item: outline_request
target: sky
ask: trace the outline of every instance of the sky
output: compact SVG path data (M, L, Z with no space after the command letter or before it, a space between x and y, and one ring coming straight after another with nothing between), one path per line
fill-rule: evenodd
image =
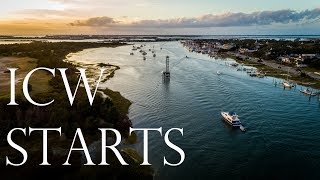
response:
M205 34L207 35L242 34L320 34L316 31L320 28L320 0L314 0L217 0L1 0L0 13L0 35L41 35L64 34L149 34Z

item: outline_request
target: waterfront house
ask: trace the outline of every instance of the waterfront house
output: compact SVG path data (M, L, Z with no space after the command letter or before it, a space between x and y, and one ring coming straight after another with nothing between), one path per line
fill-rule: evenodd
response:
M248 53L252 53L258 51L256 50L252 50L245 48L240 48L239 51L239 53L243 54Z
M285 56L283 57L279 57L280 61L283 63L291 64L292 63L290 57L289 56Z

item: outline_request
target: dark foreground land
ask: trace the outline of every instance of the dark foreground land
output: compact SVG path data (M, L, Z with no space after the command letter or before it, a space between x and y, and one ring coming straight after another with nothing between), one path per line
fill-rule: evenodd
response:
M126 178L135 179L152 179L153 173L151 167L142 167L138 165L143 161L138 153L133 149L127 148L120 149L121 154L130 165L125 167L120 165L118 160L114 157L112 152L108 152L107 160L110 166L96 166L86 167L82 165L86 161L81 154L76 152L72 155L70 161L72 165L67 167L61 165L66 161L68 153L76 128L81 128L87 144L89 148L94 148L94 143L100 144L100 132L97 128L114 128L120 131L123 137L127 137L129 143L135 143L135 137L128 137L128 130L132 125L127 115L131 102L123 97L118 92L114 92L108 89L102 91L110 98L104 98L98 92L92 106L90 106L84 88L79 89L73 106L70 106L61 76L57 72L55 78L45 72L36 72L30 82L31 96L35 101L42 102L47 102L54 98L56 100L52 105L44 107L35 106L26 101L21 91L21 80L27 72L37 67L58 68L68 68L67 75L71 88L74 89L78 80L75 66L63 61L68 54L73 52L77 52L87 48L93 48L106 47L113 48L124 44L118 43L108 43L64 42L55 43L41 42L34 42L29 44L0 45L0 74L1 81L0 86L0 169L1 177L20 178L60 178L103 179L108 178L121 179ZM38 166L42 161L42 135L35 133L28 137L18 133L14 135L14 141L28 151L28 160L26 164L20 167L11 167L5 166L5 157L8 156L12 162L20 163L22 159L22 155L7 144L6 137L9 130L20 127L47 128L62 127L62 137L57 133L49 134L48 143L48 161L52 165L48 167ZM8 83L9 78L8 67L17 68L17 77L20 81L16 84L16 100L19 106L6 106L10 102L9 97L10 90ZM108 138L112 140L114 135L108 133ZM96 164L100 163L98 156L94 161Z

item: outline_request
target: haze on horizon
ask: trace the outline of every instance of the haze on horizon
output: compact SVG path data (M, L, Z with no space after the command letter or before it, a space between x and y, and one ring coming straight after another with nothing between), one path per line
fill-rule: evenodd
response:
M261 1L253 0L244 0L240 2L236 0L219 1L219 0L149 0L136 0L132 1L126 0L30 0L26 1L10 0L2 0L0 8L0 35L30 35L65 34L150 34L164 35L169 34L195 34L212 35L217 34L221 35L226 34L288 34L292 35L296 34L319 35L317 31L320 27L320 2L317 0L304 1L300 0L265 0Z

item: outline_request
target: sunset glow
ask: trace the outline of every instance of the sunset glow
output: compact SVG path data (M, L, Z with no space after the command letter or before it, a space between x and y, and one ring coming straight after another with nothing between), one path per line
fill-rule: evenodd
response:
M243 1L240 4L234 0L228 2L212 1L205 0L199 1L182 1L156 0L139 0L135 1L115 0L30 0L26 1L8 0L4 0L3 4L0 8L0 34L4 35L65 34L192 34L196 32L202 34L220 34L227 31L231 33L240 34L262 34L264 29L274 30L270 33L278 34L295 34L303 32L307 34L312 33L320 26L320 3L314 0L306 2L296 0L294 4L288 0L273 3L269 1L259 2L249 0Z

